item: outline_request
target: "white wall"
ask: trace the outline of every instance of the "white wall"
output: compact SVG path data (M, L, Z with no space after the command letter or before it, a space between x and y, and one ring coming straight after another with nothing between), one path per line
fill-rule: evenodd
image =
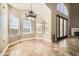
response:
M2 4L1 2L1 19L0 19L2 23L1 24L1 33L0 46L0 51L2 51L2 50L8 43L8 5L5 3Z

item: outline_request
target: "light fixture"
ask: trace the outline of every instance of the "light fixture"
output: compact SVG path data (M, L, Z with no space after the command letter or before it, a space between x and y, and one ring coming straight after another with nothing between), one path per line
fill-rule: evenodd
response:
M31 10L27 12L29 13L25 13L26 18L29 20L35 20L36 16L36 15L32 10L32 2L31 5Z

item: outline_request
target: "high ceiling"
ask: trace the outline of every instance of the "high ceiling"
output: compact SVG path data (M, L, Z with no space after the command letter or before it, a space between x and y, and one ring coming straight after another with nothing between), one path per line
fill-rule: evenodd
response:
M51 10L45 5L47 4L41 3L32 3L32 9L36 14L44 16L49 13L47 12ZM10 3L8 4L15 8L22 10L30 10L31 8L31 3ZM47 17L47 16L46 15L46 17Z

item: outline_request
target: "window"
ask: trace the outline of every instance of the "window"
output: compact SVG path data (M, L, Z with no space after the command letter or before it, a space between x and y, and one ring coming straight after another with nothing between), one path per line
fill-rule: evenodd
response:
M67 25L67 22L64 18L64 36L68 35L67 34L67 27L66 29Z
M17 29L19 29L19 25L20 27L19 23L19 19L17 17L10 15L11 19L10 17L10 28Z
M43 20L39 21L37 21L36 24L36 32L39 34L43 34L43 28L44 28L43 24Z
M57 6L57 11L67 16L68 16L68 11L66 7L63 3L58 3Z
M31 21L29 20L23 20L23 32L26 33L31 33L32 31Z
M9 15L9 22L10 34L13 35L17 35L19 32L20 24L20 20L16 17L12 15Z

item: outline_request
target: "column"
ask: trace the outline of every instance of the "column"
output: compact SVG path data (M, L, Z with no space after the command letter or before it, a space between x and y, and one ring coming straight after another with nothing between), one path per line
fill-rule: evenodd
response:
M1 40L1 50L2 52L3 48L5 48L5 47L8 43L8 4L4 3L1 3L1 23L2 21L1 26L2 37Z

